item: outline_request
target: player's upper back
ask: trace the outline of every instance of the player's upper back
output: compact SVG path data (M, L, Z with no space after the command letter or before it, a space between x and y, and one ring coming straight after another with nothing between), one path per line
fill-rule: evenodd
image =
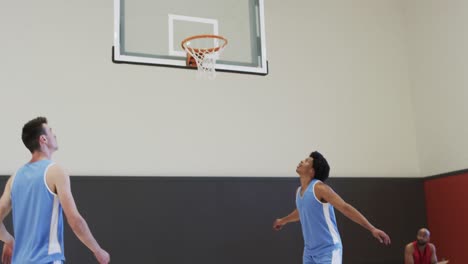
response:
M11 186L11 191L12 205L19 209L18 206L22 206L25 201L30 202L32 201L27 198L30 197L41 198L45 194L44 191L47 191L49 195L54 195L48 188L46 181L46 174L49 167L53 165L53 162L49 160L39 160L39 161L28 163L23 166L15 173Z
M47 184L46 176L49 169L54 163L49 160L40 160L38 161L29 163L20 168L14 176L11 185L11 200L13 215L13 224L15 236L15 244L13 258L14 263L36 263L51 262L59 259L63 259L63 227L62 210L57 195L50 190Z

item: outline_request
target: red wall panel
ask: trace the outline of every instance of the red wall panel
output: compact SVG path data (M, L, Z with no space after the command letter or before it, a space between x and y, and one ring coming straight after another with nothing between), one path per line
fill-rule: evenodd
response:
M428 227L431 232L431 240L436 246L438 258L444 258L449 259L451 264L464 264L468 263L468 172L460 174L436 178L426 180L424 184Z

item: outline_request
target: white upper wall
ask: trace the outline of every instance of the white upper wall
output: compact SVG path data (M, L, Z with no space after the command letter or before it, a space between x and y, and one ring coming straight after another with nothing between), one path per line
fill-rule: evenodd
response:
M313 150L318 149L329 159L332 176L408 177L420 176L408 69L406 37L402 2L393 0L325 1L266 1L266 26L270 73L267 77L221 73L214 82L196 81L193 71L169 68L113 64L110 59L113 33L113 1L39 1L10 1L0 9L0 21L2 60L0 64L1 132L0 174L13 173L29 156L20 139L21 126L28 120L39 115L47 116L57 135L61 149L54 157L75 175L226 176L294 176L296 164Z
M421 173L426 176L459 170L468 168L468 29L468 0L410 0L407 5L406 16L408 27L408 34L412 84L412 89L418 144Z

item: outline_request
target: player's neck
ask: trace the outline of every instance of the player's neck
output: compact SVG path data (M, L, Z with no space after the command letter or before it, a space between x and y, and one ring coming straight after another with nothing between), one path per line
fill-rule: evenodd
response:
M308 176L305 176L301 175L300 178L301 186L303 189L307 188L307 187L310 183L312 180L313 179Z
M46 159L48 159L50 160L52 156L52 152L50 151L34 151L36 152L32 153L32 156L30 161L31 163L34 162Z

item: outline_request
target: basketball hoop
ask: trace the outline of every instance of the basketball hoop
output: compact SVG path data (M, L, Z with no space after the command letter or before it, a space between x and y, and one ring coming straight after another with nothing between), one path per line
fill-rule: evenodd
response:
M196 35L184 39L181 43L182 48L187 52L187 67L197 67L198 77L205 77L211 80L216 77L216 72L215 70L216 62L222 52L228 43L227 39L221 36L215 35ZM214 43L206 44L202 42L205 41L206 42L212 40ZM203 48L194 47L204 45ZM214 47L208 48L205 47L211 45ZM200 42L198 46L196 42Z

